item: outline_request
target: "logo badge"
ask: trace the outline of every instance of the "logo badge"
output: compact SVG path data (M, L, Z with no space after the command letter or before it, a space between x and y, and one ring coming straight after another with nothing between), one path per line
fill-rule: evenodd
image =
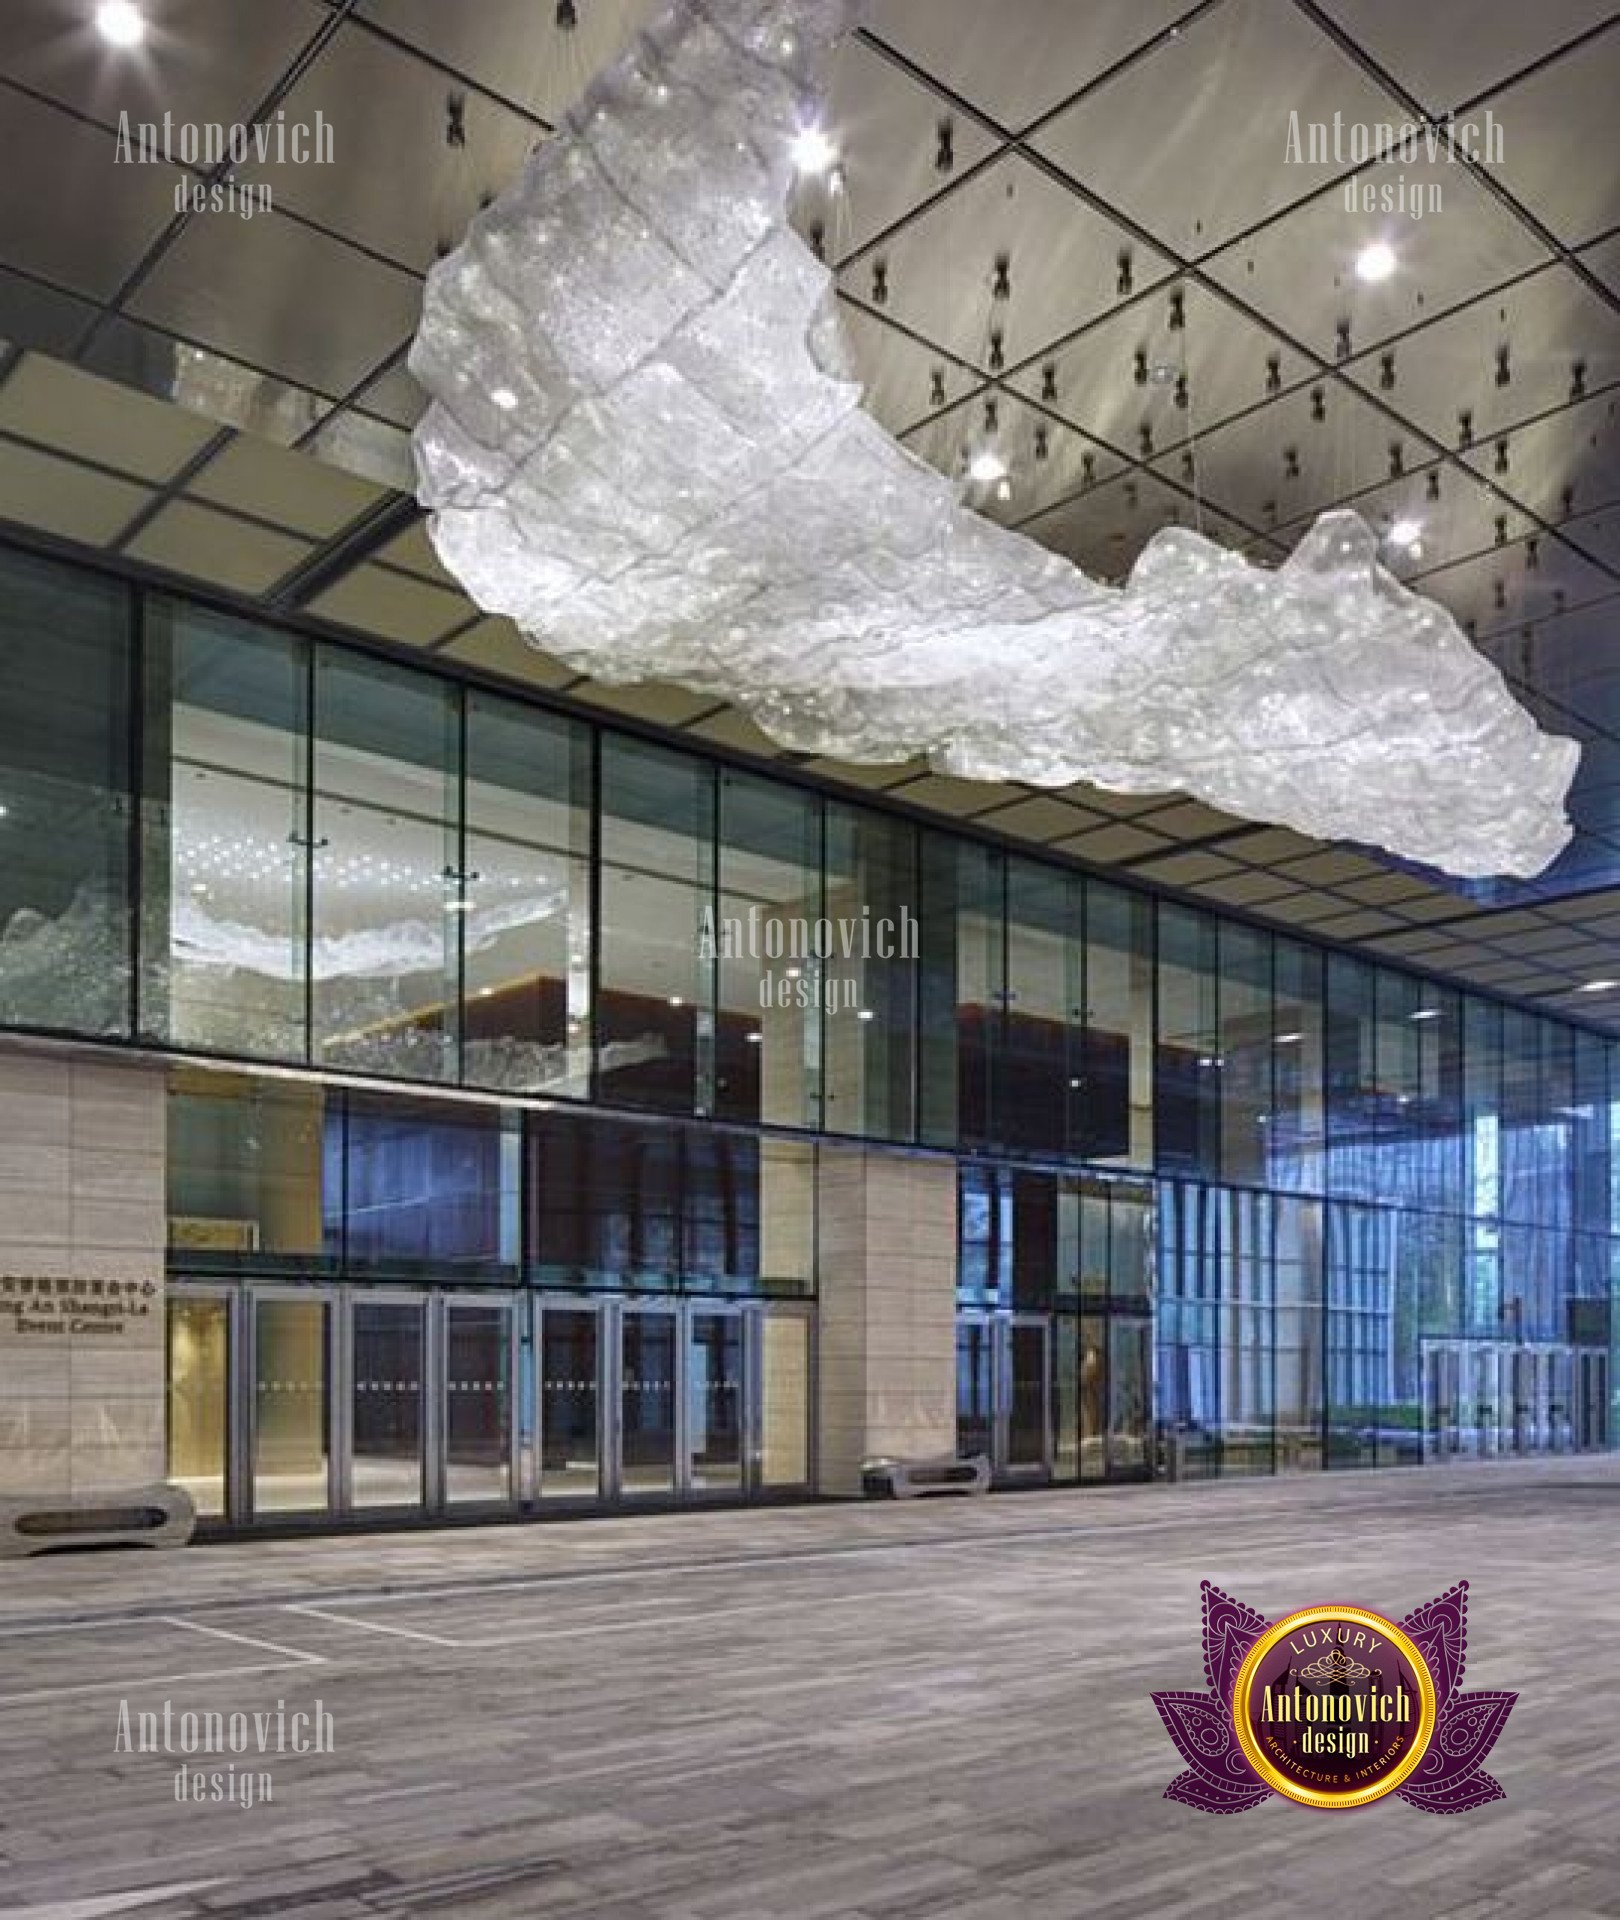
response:
M1372 1804L1392 1793L1427 1812L1459 1813L1503 1797L1503 1789L1482 1767L1518 1696L1502 1692L1460 1693L1466 1646L1466 1581L1396 1622L1359 1606L1317 1604L1272 1621L1206 1582L1202 1587L1207 1693L1154 1693L1155 1706L1189 1769L1170 1784L1164 1796L1212 1812L1240 1812L1276 1794L1316 1809L1347 1810Z

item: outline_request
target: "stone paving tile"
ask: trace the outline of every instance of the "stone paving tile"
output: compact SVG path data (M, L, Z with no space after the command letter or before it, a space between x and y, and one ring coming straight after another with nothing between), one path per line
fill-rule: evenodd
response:
M168 1556L58 1556L0 1573L0 1695L45 1694L0 1711L0 1914L131 1888L212 1881L199 1893L133 1910L163 1920L446 1914L592 1920L1274 1920L1620 1920L1620 1863L1605 1700L1620 1675L1610 1644L1620 1461L1605 1458L1215 1486L1033 1495L987 1501L722 1512L401 1537L245 1544ZM1464 1575L1474 1581L1469 1686L1516 1686L1523 1696L1492 1763L1511 1797L1479 1814L1442 1822L1395 1804L1330 1821L1278 1803L1220 1821L1162 1801L1177 1762L1146 1696L1152 1687L1201 1686L1197 1581L1206 1576L1273 1612L1325 1594L1402 1611ZM252 1809L177 1804L173 1756L114 1751L117 1701L248 1713L325 1702L338 1732L332 1754L268 1756L275 1799ZM180 1682L156 1615L179 1618L197 1672L269 1659L219 1633L287 1649L289 1665ZM20 1626L83 1618L94 1658L41 1661Z

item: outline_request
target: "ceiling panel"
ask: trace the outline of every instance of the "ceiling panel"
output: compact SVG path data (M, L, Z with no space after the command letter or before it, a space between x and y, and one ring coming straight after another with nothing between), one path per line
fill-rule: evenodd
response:
M246 435L235 438L187 482L187 492L199 498L316 538L332 537L384 497L381 489L301 454Z
M152 482L170 478L214 437L217 430L208 422L113 382L93 377L39 353L29 354L0 389L0 430Z
M1619 22L1600 37L1536 71L1492 98L1490 106L1503 125L1503 160L1496 172L1564 245L1579 246L1608 232L1615 223L1615 199L1620 190L1620 143L1613 137L1617 73L1620 68L1620 26Z
M123 550L135 559L250 596L265 593L313 552L312 543L182 499L159 512Z
M161 123L166 111L178 122L225 123L246 120L300 50L331 22L329 14L314 0L286 0L229 9L229 58L220 59L221 0L142 0L149 31L141 48L129 56L112 50L93 27L94 7L85 0L8 0L0 14L0 73L103 124L116 124L122 112L133 122Z
M586 0L576 9L577 25L569 31L558 24L554 7L527 0L387 0L362 0L359 18L398 37L486 89L555 124L596 71L614 59L661 9L662 0Z
M1466 31L1459 31L1458 16L1442 4L1413 4L1411 0L1321 0L1324 10L1433 114L1462 107L1603 20L1612 11L1612 0L1555 0L1555 4L1526 5L1524 0L1466 0Z
M933 0L877 0L872 23L876 33L1009 130L1020 130L1124 60L1189 11L1191 0L1068 0L996 0L996 5L953 9ZM1051 49L1051 58L1030 59L1030 47Z
M1051 343L1118 302L1119 254L1132 250L1134 285L1142 286L1169 270L1163 256L1131 243L1124 229L1091 211L1022 157L1005 157L924 211L878 254L845 269L839 279L861 300L874 301L876 271L882 266L886 278L885 310L897 320L984 371L992 359L992 332L1003 333L1002 355L1009 367L1044 351ZM1007 255L1012 296L1001 303L992 298L998 255Z
M0 443L0 519L98 548L111 542L150 498L146 488L14 442Z
M6 86L0 86L0 150L10 157L0 169L0 258L9 266L55 283L59 288L101 300L112 297L174 218L174 195L185 176L166 165L120 165L113 135ZM9 314L0 331L8 331L17 318Z
M419 58L354 25L338 33L285 99L287 119L312 124L320 113L350 151L342 165L249 164L241 176L248 185L268 185L277 209L302 216L416 272L424 272L438 253L456 245L483 198L492 197L518 174L539 133L533 122L479 93L462 94L459 145L449 140L447 98L456 88ZM354 113L356 101L368 103L364 115Z
M355 386L414 330L420 312L421 284L407 272L385 265L277 213L249 220L195 218L159 261L130 304L135 315L258 367L278 370L319 393L336 398ZM319 302L310 300L311 287L321 288Z
M1465 414L1478 442L1564 405L1583 388L1591 393L1620 380L1620 313L1565 267L1553 266L1443 319L1424 324L1387 352L1362 355L1346 369L1347 376L1368 390L1385 393L1391 406L1447 446L1454 446ZM1502 379L1504 352L1508 379Z
M375 565L360 565L311 602L308 611L323 619L411 644L430 645L471 620L476 610L460 595Z
M1187 255L1207 252L1326 182L1332 166L1287 163L1288 110L1297 111L1301 124L1332 121L1334 113L1373 123L1397 117L1391 99L1373 84L1288 0L1225 0L1041 131L1034 144L1081 183L1124 211L1162 242ZM1220 153L1220 165L1196 164L1192 155ZM1257 102L1287 103L1285 110L1258 110ZM1174 129L1174 139L1159 138L1156 129Z

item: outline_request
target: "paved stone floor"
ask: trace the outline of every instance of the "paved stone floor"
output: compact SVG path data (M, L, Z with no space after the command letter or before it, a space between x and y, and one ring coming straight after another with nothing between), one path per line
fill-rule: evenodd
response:
M554 1526L238 1545L166 1555L61 1556L0 1567L0 1914L286 1917L436 1914L668 1920L1108 1920L1110 1916L1467 1920L1620 1915L1620 1798L1614 1763L1620 1458L1188 1487L642 1517ZM1233 1819L1201 1815L1159 1797L1179 1765L1148 1700L1152 1687L1201 1687L1197 1583L1206 1576L1273 1615L1319 1598L1358 1601L1397 1615L1463 1576L1473 1582L1468 1685L1518 1687L1522 1699L1491 1762L1509 1799L1463 1818L1437 1819L1393 1801L1356 1815L1322 1816L1276 1801ZM119 1715L170 1712L331 1714L332 1753L223 1756L205 1766L271 1776L271 1799L254 1806L176 1801L177 1755L118 1751Z

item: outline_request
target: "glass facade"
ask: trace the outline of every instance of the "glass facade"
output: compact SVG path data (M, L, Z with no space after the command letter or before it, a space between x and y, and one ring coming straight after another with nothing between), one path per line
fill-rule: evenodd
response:
M448 1285L699 1300L814 1299L818 1135L948 1152L959 1159L964 1421L1062 1479L1147 1471L1169 1452L1186 1474L1392 1464L1564 1434L1607 1445L1611 1278L1620 1231L1620 1056L1599 1034L1138 889L378 655L13 552L0 552L0 1025L195 1055L175 1077L170 1209L175 1271L193 1278ZM555 1323L539 1359L569 1420L608 1380L569 1359L616 1341L613 1381L647 1383L642 1468L662 1475L668 1433L706 1433L698 1479L730 1484L735 1328L716 1322ZM355 1412L312 1418L312 1402L355 1390L355 1328L338 1339L268 1294L254 1353L291 1356L265 1374L265 1500L338 1476L331 1437ZM503 1399L486 1433L458 1416L464 1486L499 1482L519 1420ZM412 1381L450 1336L431 1331L421 1352L386 1314L363 1337L382 1374ZM182 1395L171 1410L183 1450L211 1485L212 1414ZM393 1436L369 1483L398 1490L415 1428L367 1400ZM465 1323L454 1338L507 1385L506 1326ZM201 1307L173 1338L217 1373L227 1329ZM776 1331L760 1375L799 1395L798 1324ZM796 1471L804 1441L790 1418L771 1448ZM558 1473L598 1475L583 1438ZM299 1069L305 1078L253 1078L254 1064Z

